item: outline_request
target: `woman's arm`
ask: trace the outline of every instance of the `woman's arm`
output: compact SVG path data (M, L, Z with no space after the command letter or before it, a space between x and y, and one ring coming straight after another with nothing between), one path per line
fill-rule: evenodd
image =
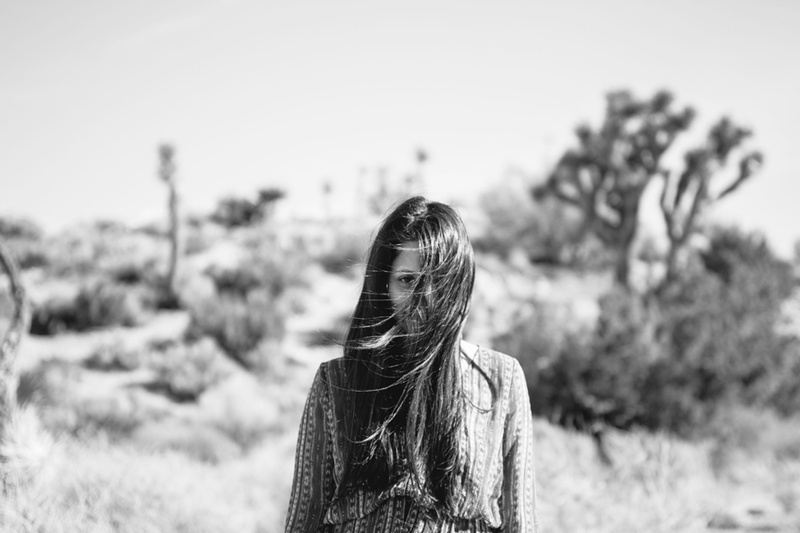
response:
M513 377L511 383L510 403L504 438L504 460L503 507L504 531L511 533L538 533L538 526L536 513L533 444L532 416L529 395L524 374L518 361L514 360Z
M296 449L294 476L290 502L285 529L286 533L309 533L315 531L321 523L327 506L334 492L332 443L327 434L324 408L326 393L325 369L321 366L317 372L307 398L302 416Z

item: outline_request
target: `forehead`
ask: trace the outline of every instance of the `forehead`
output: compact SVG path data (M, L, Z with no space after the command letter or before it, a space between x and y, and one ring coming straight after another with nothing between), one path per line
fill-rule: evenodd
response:
M393 263L392 268L393 273L394 272L403 270L415 272L420 270L420 254L418 242L403 242L398 248L399 252Z

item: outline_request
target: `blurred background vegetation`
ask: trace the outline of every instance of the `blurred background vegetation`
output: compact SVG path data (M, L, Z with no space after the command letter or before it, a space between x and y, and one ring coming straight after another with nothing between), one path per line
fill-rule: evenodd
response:
M677 104L668 91L643 96L617 90L608 94L602 121L577 127L575 143L541 177L516 169L471 205L460 205L477 253L478 277L466 338L518 357L526 374L536 425L541 520L548 531L698 531L716 528L800 528L800 258L778 258L765 237L745 226L715 224L709 214L730 195L747 195L747 186L767 161L758 149L758 135L725 116L712 124L701 141L666 162L674 141L692 128L696 110ZM163 220L136 227L108 219L47 234L31 219L0 217L0 240L6 257L15 262L30 305L30 320L19 350L3 354L13 366L15 408L6 409L0 452L4 491L0 522L11 531L281 531L291 478L295 435L305 394L318 363L341 354L339 344L359 292L366 248L381 216L402 198L421 189L429 153L418 150L410 177L392 182L384 172L363 187L364 210L349 218L328 210L316 218L278 219L273 215L287 193L267 184L248 197L224 197L209 213L181 213L176 145L158 147L158 175L168 188ZM658 190L663 225L644 226L641 213L645 190ZM3 281L0 325L7 334L15 328L12 284Z

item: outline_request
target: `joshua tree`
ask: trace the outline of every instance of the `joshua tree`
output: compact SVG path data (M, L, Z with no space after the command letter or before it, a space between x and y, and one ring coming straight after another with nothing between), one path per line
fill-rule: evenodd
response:
M686 153L684 157L684 170L677 179L672 179L671 173L665 173L665 182L660 201L661 210L664 217L668 237L670 244L667 259L665 278L661 285L662 290L673 282L677 274L678 255L691 235L696 231L704 213L710 206L736 190L747 180L759 170L763 162L763 155L756 151L750 151L743 154L738 161L737 170L732 180L717 192L711 192L710 182L713 177L720 175L733 151L742 147L742 143L753 134L750 130L735 125L729 118L725 117L718 121L711 129L704 145Z
M578 237L592 232L615 253L615 282L628 288L633 245L638 227L638 216L642 197L646 188L654 178L663 177L669 182L670 172L661 166L662 157L680 133L688 129L695 115L693 108L673 109L673 95L662 90L648 100L636 99L629 91L619 91L608 94L606 114L602 125L596 130L585 124L577 128L578 147L567 151L560 159L546 182L532 191L536 199L551 195L578 208L583 220ZM666 187L662 199L662 207L667 223L672 252L669 261L674 267L675 255L696 228L697 216L709 203L732 192L751 175L761 160L760 154L747 154L740 164L740 176L717 196L708 196L708 181L726 161L728 156L750 133L723 119L712 129L706 146L686 153L686 168L676 186ZM691 196L695 198L688 207L685 201Z
M693 109L688 108L678 111L672 109L673 96L663 90L649 100L637 100L628 90L608 93L606 113L602 126L594 131L588 124L577 127L578 148L569 150L562 156L546 182L533 190L536 198L551 195L580 209L583 219L578 236L591 232L614 251L616 256L615 281L624 287L628 286L633 243L636 235L641 198L649 182L661 172L660 159L678 134L688 128L694 117Z
M17 351L23 335L27 328L29 319L28 308L23 285L15 262L0 241L0 266L5 272L9 280L10 291L14 304L14 311L7 329L0 342L0 444L5 440L7 428L12 415L16 407L16 395L17 377L14 372L13 366ZM0 457L0 463L4 459Z
M169 214L169 229L170 251L168 271L164 284L163 302L165 307L178 307L178 298L175 283L178 265L179 251L179 216L178 212L179 200L176 185L174 157L175 149L171 144L161 144L159 148L159 176L166 184L169 190L168 210Z

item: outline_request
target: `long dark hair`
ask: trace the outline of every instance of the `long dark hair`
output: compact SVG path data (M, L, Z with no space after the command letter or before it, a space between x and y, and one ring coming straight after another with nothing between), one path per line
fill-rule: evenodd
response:
M460 457L459 442L462 428L464 399L460 383L459 344L462 328L468 312L474 281L475 267L472 247L463 222L455 210L444 204L414 196L396 207L380 226L369 253L364 283L349 329L344 349L349 409L344 419L348 452L339 495L360 488L384 490L406 472L411 474L423 505L439 510L453 510L466 462ZM395 310L389 297L388 288L392 266L404 243L416 242L420 255L420 272L402 306Z

